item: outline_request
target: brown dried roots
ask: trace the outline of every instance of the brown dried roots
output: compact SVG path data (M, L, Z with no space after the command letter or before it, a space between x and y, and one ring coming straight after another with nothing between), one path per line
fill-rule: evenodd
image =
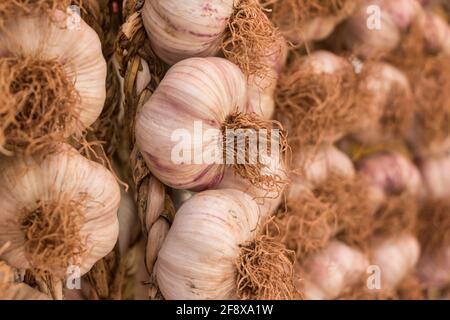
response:
M332 74L320 74L310 68L302 67L302 59L297 57L280 77L275 95L275 100L278 111L278 118L288 120L291 130L291 140L301 145L310 144L317 145L326 140L333 140L341 134L350 132L357 128L358 119L362 114L363 109L360 103L355 103L359 99L357 89L357 78L350 66L343 71Z
M420 209L419 214L417 228L419 240L421 244L422 251L428 253L433 253L443 248L450 246L450 202L447 200L427 200Z
M31 58L0 57L0 91L2 95L0 105L0 152L6 154L22 153L28 155L46 148L51 144L63 140L70 133L81 134L82 126L78 120L79 112L80 98L73 84L66 76L61 64L55 60L39 60Z
M262 158L260 154L266 154L274 159L279 159L280 163L284 164L289 147L287 143L287 137L282 125L278 122L273 120L263 120L254 113L247 114L237 111L228 116L222 126L223 146L223 158L226 164L230 164L233 169L234 173L249 181L258 188L268 191L281 193L288 181L283 177L276 173L264 174L263 170L270 167L266 160ZM278 150L278 154L272 154L272 144L277 143L278 147L273 150ZM260 150L265 146L267 150Z
M344 17L351 13L354 6L353 1L347 0L262 0L261 3L264 8L268 9L268 15L274 24L283 34L300 33L304 23L316 18L339 17Z
M337 213L331 205L320 201L312 192L306 191L296 199L290 199L285 208L281 208L274 222L277 228L270 228L268 232L289 249L295 251L297 260L302 260L305 256L318 251L326 246L329 241L335 234L337 227Z
M345 177L340 175L332 174L328 179L314 190L315 195L320 201L329 205L336 214L337 220L337 238L346 243L353 246L364 247L372 233L374 208L367 199L369 198L369 193L366 181L355 177Z
M417 151L422 155L425 155L436 152L432 148L442 143L450 137L450 91L446 89L450 87L450 57L444 54L432 52L427 45L420 27L415 22L408 33L404 35L401 45L391 54L385 58L387 60L401 69L407 75L413 90L416 132L413 142Z
M19 225L24 234L25 244L25 254L29 262L34 273L38 275L50 274L55 276L64 277L68 266L79 264L82 256L85 252L85 242L80 233L81 228L84 222L82 199L75 200L68 196L61 196L60 200L50 202L38 201L33 209L25 208L21 210L21 214L19 220Z
M235 0L235 11L228 25L228 29L222 41L222 50L225 57L237 65L246 76L257 76L264 78L270 74L271 68L268 64L266 58L271 47L276 43L278 38L276 30L266 15L258 0Z
M264 235L259 235L251 242L240 246L240 253L238 261L236 262L237 272L237 295L239 299L246 300L280 300L293 299L297 295L294 283L294 270L293 265L294 261L293 252L287 249L281 244L270 236Z
M398 194L390 195L376 213L373 223L373 227L374 233L378 234L380 233L388 235L394 235L403 232L414 232L417 224L418 209L418 205L416 197L405 191Z

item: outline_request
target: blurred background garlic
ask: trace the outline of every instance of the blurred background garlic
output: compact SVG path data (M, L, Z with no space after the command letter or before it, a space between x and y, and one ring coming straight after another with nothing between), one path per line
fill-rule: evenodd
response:
M424 159L420 165L421 172L428 197L437 199L442 198L447 198L450 194L450 178L448 175L450 168L450 153L447 153L437 156Z
M387 237L377 238L373 239L370 250L370 263L375 266L379 267L381 279L381 289L384 290L394 289L409 273L413 271L418 261L420 253L420 246L417 240L414 236L404 233L406 234L395 235Z
M337 298L345 289L355 283L365 274L369 264L367 257L362 252L339 241L335 240L328 244L328 246L321 251L307 258L296 270L304 280L297 283L299 289L307 300L328 300Z
M66 145L59 145L56 153L43 157L42 153L33 157L1 160L0 189L0 200L3 212L0 218L0 246L10 241L10 245L0 257L13 267L23 269L30 269L37 273L47 273L59 278L67 276L69 266L79 267L81 275L89 271L93 264L111 251L117 241L118 229L117 211L119 206L120 194L118 185L113 175L102 166L79 155L76 150Z
M399 0L394 2L387 0L360 0L356 10L338 29L336 37L333 41L342 42L339 45L364 57L375 57L381 54L387 53L395 49L401 40L403 34L416 19L420 19L422 12L420 4L415 0Z
M217 186L222 179L228 164L240 175L261 188L272 188L269 184L274 181L260 179L262 164L257 158L253 165L248 159L240 158L243 150L248 157L258 157L257 152L244 143L245 137L236 130L249 129L259 143L269 142L283 144L283 131L279 130L278 143L275 138L257 138L263 128L268 133L272 133L271 129L282 129L277 122L264 120L252 113L247 113L248 101L245 78L240 70L233 63L221 58L191 58L178 63L170 69L156 90L137 115L136 130L136 141L151 172L164 183L176 189L188 189L199 191ZM237 139L236 143L225 137L231 128ZM281 157L278 153L272 157Z
M347 60L328 51L316 51L304 57L296 56L281 75L275 95L275 99L278 112L277 116L289 130L290 140L295 143L316 145L322 142L332 143L353 130L362 111L359 104L355 103L358 99L356 75L352 66Z
M163 295L167 299L288 299L294 296L292 262L287 251L279 244L261 234L264 224L258 207L251 197L241 191L225 189L223 190L211 190L199 193L186 202L178 211L173 224L159 253L156 268L157 281Z
M268 14L271 20L289 42L298 45L311 41L318 41L327 37L332 33L336 26L349 16L356 8L356 1L347 0L331 1L309 0L261 0L262 5L268 9Z
M100 41L96 33L81 18L78 26L68 27L66 13L56 10L50 17L44 13L4 20L4 28L0 32L0 89L4 92L3 103L6 107L6 112L1 114L0 137L2 152L8 154L19 150L32 151L44 147L46 143L80 133L94 122L101 113L105 99L106 64L102 54Z

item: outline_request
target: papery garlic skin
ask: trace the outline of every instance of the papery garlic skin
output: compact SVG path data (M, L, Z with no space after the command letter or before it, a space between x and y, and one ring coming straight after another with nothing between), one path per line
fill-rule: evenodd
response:
M258 206L248 195L236 190L227 189L225 190L210 190L195 195L182 206L177 213L174 222L160 251L156 265L156 274L159 287L164 297L169 300L176 299L237 299L236 276L236 262L239 256L239 246L253 239L261 218Z
M167 0L145 1L142 13L143 22L155 53L164 61L170 65L191 57L202 57L215 56L219 51L223 33L234 10L234 0L209 1L203 0L191 0L187 1Z
M448 173L450 168L450 154L448 152L442 155L425 159L420 165L420 169L428 197L436 199L448 197L450 194L450 177Z
M362 0L353 15L345 21L340 31L340 35L347 48L355 50L364 57L371 57L391 51L399 44L401 37L401 33L407 29L415 19L421 15L422 11L419 3L415 0L399 0L395 1L385 0Z
M338 297L346 287L348 287L357 282L360 278L365 273L369 263L367 259L363 253L337 240L332 240L327 247L320 252L308 257L302 265L304 284L303 291L306 300L315 300L334 299Z
M211 188L218 184L223 177L225 168L224 164L210 163L204 161L206 157L218 151L218 142L222 141L221 132L222 126L228 115L236 111L245 112L247 107L247 94L245 77L236 65L222 58L191 58L178 63L170 69L156 90L137 115L136 126L136 141L152 173L164 183L176 189L192 189L196 191ZM176 163L172 157L180 142L182 148L188 150L190 155L190 163ZM188 134L189 141L178 142L171 137L177 133ZM197 121L202 127L199 133L194 132L194 126ZM208 132L212 133L201 141L203 135ZM196 160L196 155L202 158Z
M80 19L79 28L67 28L65 21L66 15L57 10L52 18L57 22L50 22L48 16L44 15L37 17L19 17L7 20L5 27L6 32L0 32L0 56L7 56L30 57L42 60L51 60L56 59L62 66L68 78L73 81L75 89L79 93L81 100L81 105L76 107L80 109L79 120L86 128L93 124L102 111L106 95L106 79L107 67L102 52L101 43L96 32Z
M420 247L418 241L414 236L407 234L400 235L397 235L375 239L371 245L371 264L379 267L381 274L381 289L394 289L414 267L418 261L420 253Z
M136 233L139 227L138 214L135 201L130 193L125 191L126 190L121 189L121 195L120 203L118 211L118 218L119 230L118 241L119 251L124 257L135 239Z
M428 253L421 255L419 262L417 266L417 271L422 281L428 286L440 288L450 283L450 247L445 247L447 248L442 248L433 254Z
M20 212L25 209L33 211L38 201L51 203L60 201L62 196L67 196L83 205L84 222L79 231L81 238L86 240L83 246L86 250L77 264L82 275L89 271L93 264L110 252L113 248L117 240L119 227L117 217L120 198L120 192L118 184L112 173L100 165L83 157L74 149L66 145L61 145L58 152L46 156L41 163L32 158L18 159L2 159L0 166L0 205L3 209L0 218L0 246L10 241L11 245L0 257L16 268L28 268L33 267L28 260L24 245L26 238L18 222ZM63 270L55 270L58 274Z

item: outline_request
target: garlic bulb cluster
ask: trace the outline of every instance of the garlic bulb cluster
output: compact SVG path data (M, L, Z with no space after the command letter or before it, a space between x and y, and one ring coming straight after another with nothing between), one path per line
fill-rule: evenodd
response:
M272 21L280 30L283 35L288 41L297 45L307 42L323 40L331 34L337 25L347 18L356 9L356 1L350 1L346 0L329 2L325 1L309 0L263 0L262 3L269 11L269 15Z
M394 138L407 138L411 133L413 123L414 105L413 96L409 81L405 74L390 64L383 62L376 62L366 64L363 69L363 79L360 85L360 89L367 98L362 101L365 114L364 118L360 119L360 125L353 136L360 142L367 145L383 142L388 142Z
M415 0L399 0L394 2L387 0L362 0L355 11L350 18L345 21L338 31L339 35L338 37L344 47L352 50L365 57L375 57L381 54L390 52L397 47L401 40L402 34L407 31L411 24L422 15L422 10L420 4Z
M291 141L303 144L312 144L316 145L322 142L333 143L344 135L354 130L358 118L361 114L360 104L354 102L358 101L357 78L352 65L345 59L330 52L324 51L317 51L305 57L295 57L280 77L277 90L275 94L276 104L279 111L278 117L282 122L287 123L287 128L290 133Z
M15 159L0 159L0 201L3 212L0 218L0 246L10 241L10 245L0 257L13 267L21 269L27 268L40 272L47 272L63 279L67 274L67 268L71 266L78 267L81 274L87 273L94 263L110 252L116 243L118 235L117 211L119 206L120 193L118 185L113 175L102 166L83 157L74 149L66 145L60 145L54 154Z
M416 238L409 234L401 234L388 237L377 238L373 240L370 250L371 255L370 262L373 265L378 266L381 273L381 289L385 290L394 289L414 268L418 261L420 253L420 246Z
M252 157L258 154L250 150L238 130L249 129L252 134L259 134L263 128L267 133L273 129L277 129L278 123L260 119L252 113L247 113L249 106L245 77L236 65L224 59L223 58L192 58L179 62L170 69L156 90L138 114L136 122L136 141L152 173L164 183L176 189L191 189L197 191L212 188L218 185L223 177L227 164L231 164L238 173L260 187L267 187L267 183L260 179L262 163L258 159L254 165L239 156L243 152ZM283 130L279 130L278 142L273 138L259 139L259 143L283 144ZM228 140L229 129L238 142ZM281 155L274 153L274 158ZM260 147L258 151L265 152Z
M56 132L63 138L79 132L91 125L100 115L105 99L106 64L102 54L100 41L96 33L81 18L77 27L72 28L67 26L66 14L57 10L50 16L44 14L19 17L15 19L8 19L4 22L5 28L0 31L0 69L1 77L0 86L5 94L6 113L1 113L0 137L3 153L11 153L16 149L30 146L43 145L45 141L54 141L57 137Z
M298 285L304 292L305 299L310 300L314 300L335 299L348 287L352 286L365 274L369 264L368 258L362 252L339 241L333 240L321 251L308 257L301 266L299 274L303 274L304 280L299 282Z
M194 196L183 205L177 213L174 222L160 251L156 265L156 274L159 287L165 299L225 299L248 298L271 299L292 297L293 293L292 263L281 246L258 235L263 224L261 214L257 205L250 196L240 191L229 189L204 191Z

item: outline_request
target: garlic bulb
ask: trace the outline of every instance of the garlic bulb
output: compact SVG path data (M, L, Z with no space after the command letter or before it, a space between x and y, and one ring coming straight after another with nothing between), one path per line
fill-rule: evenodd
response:
M450 195L450 178L448 174L450 166L450 153L446 153L442 155L425 159L421 164L420 169L427 192L427 196L434 198L445 198Z
M396 235L374 239L371 245L371 264L379 267L381 274L381 289L392 289L396 287L410 271L412 271L418 261L420 253L420 247L416 238L409 234L404 234L400 235Z
M156 0L152 1L146 1L143 8L142 17L144 25L155 52L162 60L171 65L182 60L192 57L203 57L214 56L220 51L221 37L234 10L234 0L217 1L192 0L180 2L178 1Z
M394 194L406 191L413 195L421 195L423 191L422 186L422 181L419 170L404 156L398 153L391 152L389 153L381 153L370 156L360 161L357 166L359 172L369 179L369 182L373 188L375 188L386 194Z
M429 50L435 52L442 52L450 56L450 27L444 19L437 15L429 12L425 12L424 17L421 21L421 29L424 33L424 37L427 44Z
M354 136L358 141L367 144L372 144L391 140L400 137L407 137L412 129L413 119L414 103L411 88L407 77L399 70L390 64L382 62L375 62L363 67L364 76L360 89L369 97L362 102L366 116L359 119L360 125Z
M323 250L307 258L302 265L299 273L304 279L304 283L298 283L303 290L304 295L306 300L314 300L335 299L342 293L344 289L354 284L364 275L369 264L367 259L363 253L356 249L348 246L340 241L334 240Z
M248 298L271 299L278 298L285 299L293 296L292 263L286 255L286 251L278 244L258 235L261 225L261 218L258 206L248 195L237 190L225 189L205 191L194 196L183 205L176 214L174 222L159 253L156 268L156 274L159 287L165 299L225 299Z
M262 2L265 7L270 10L269 15L271 19L288 41L297 45L305 42L322 40L329 36L337 25L349 16L353 12L356 7L356 2L347 0L331 2L324 1L310 0L263 0Z
M382 0L362 0L353 15L344 22L339 31L339 41L342 41L345 47L352 50L365 57L373 57L383 53L387 53L396 48L400 41L403 32L405 32L415 19L422 15L422 10L419 3L415 0L400 0L396 1Z
M303 144L312 144L316 145L322 142L332 143L353 130L361 113L360 106L354 101L358 101L357 80L352 65L345 59L326 51L317 51L305 57L296 57L281 75L279 81L275 99L278 110L278 118L286 123L291 137L291 141Z
M83 157L74 148L62 144L56 153L49 155L15 159L2 159L0 166L0 201L3 212L0 218L0 245L11 241L10 247L0 256L10 265L17 268L29 268L39 272L48 272L58 277L65 277L69 266L79 267L81 274L87 273L94 263L111 251L117 241L118 231L117 210L119 205L120 193L118 185L113 175L102 166Z
M5 102L9 110L7 114L2 116L2 123L0 129L0 144L2 132L6 138L7 148L15 148L19 145L37 144L47 134L63 131L63 136L68 136L90 126L100 115L105 99L106 63L102 55L101 44L96 32L81 19L77 27L66 27L66 14L56 10L51 17L46 15L21 17L5 20L5 30L0 31L0 71L3 80L0 84L5 95Z
M276 139L269 141L259 138L263 128L268 133L277 133L273 129L282 126L273 121L260 120L255 114L246 114L248 103L245 77L235 65L224 59L218 58L191 58L178 63L170 69L156 90L137 115L136 126L136 142L153 174L166 184L177 189L190 189L197 191L215 187L222 180L227 164L232 166L239 174L261 188L267 187L267 183L259 178L262 165L260 162L253 164L240 156L244 150L248 150L248 156L253 157L257 155L247 144L243 143L246 133L250 132L260 143L271 142L271 146L278 146ZM282 146L284 141L283 130L280 129L278 139ZM229 139L233 134L239 142L235 143ZM238 129L247 129L247 131L239 133ZM274 158L280 155L273 153ZM263 148L258 150L264 153Z

